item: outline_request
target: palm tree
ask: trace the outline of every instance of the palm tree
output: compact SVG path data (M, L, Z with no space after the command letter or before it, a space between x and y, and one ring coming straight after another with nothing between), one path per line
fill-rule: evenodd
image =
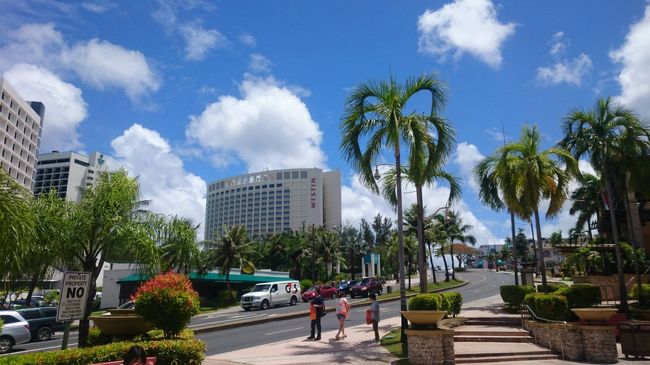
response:
M347 267L353 281L355 279L356 267L355 263L366 253L367 253L370 247L363 238L360 231L356 228L346 224L340 231L341 247L347 260Z
M617 190L626 192L630 174L634 172L629 168L636 161L644 159L650 154L650 132L647 126L643 125L632 111L625 106L616 104L609 97L598 99L592 110L576 110L569 113L565 118L563 126L564 137L559 145L566 148L578 159L583 156L589 156L591 164L600 175L604 183L608 201L611 226L611 237L615 245L615 251L619 276L619 289L621 297L621 307L624 312L628 312L627 294L623 272L623 267L617 220L615 213L620 199L616 194ZM633 215L627 208L628 221L636 221L636 219L629 220ZM636 204L630 204L629 208L636 210ZM637 275L638 284L641 285L640 275ZM624 193L623 198L627 198L628 194ZM633 232L633 238L639 235ZM621 183L621 176L625 180Z
M593 239L591 230L592 224L591 219L595 214L597 222L600 218L600 214L602 207L601 193L602 194L601 182L599 178L590 174L582 174L581 179L581 186L572 193L571 198L573 202L569 212L572 216L578 213L578 217L575 226L576 233L581 233L585 224L587 224L587 231L590 243Z
M448 282L450 276L449 269L446 258L445 254L445 250L449 245L449 233L446 226L446 216L441 214L437 214L432 217L434 223L432 225L430 229L427 233L428 239L431 242L437 243L439 246L439 253L442 258L445 269L445 281ZM430 246L429 251L433 254Z
M159 229L157 235L161 253L161 268L163 272L175 269L179 272L187 274L193 269L195 258L198 254L199 250L196 238L196 232L199 227L194 225L189 219L176 216L160 217Z
M450 240L450 256L452 269L454 269L454 241L458 241L462 243L469 243L473 245L476 243L476 238L472 235L467 233L472 229L472 225L463 224L462 218L454 211L449 211L445 220L446 231ZM452 270L452 279L456 281L455 274L455 270Z
M402 170L401 152L404 147L409 153L409 162L423 160L421 154L425 152L420 146L428 145L432 140L429 129L434 120L438 120L436 112L445 102L442 84L432 75L423 75L407 80L403 85L397 83L392 77L389 81L369 82L361 85L354 89L348 98L341 124L342 138L341 148L344 156L359 171L361 182L375 192L379 190L375 179L372 165L380 156L383 148L392 149L396 169L397 229L399 250L400 302L401 310L407 310L404 282L404 242L403 231L401 174ZM431 109L428 115L405 113L406 104L412 97L421 92L430 93ZM402 317L402 331L403 347L406 353L406 336L404 330L408 325L406 318ZM362 143L368 144L362 149Z
M223 234L219 239L215 252L216 263L220 268L220 274L226 276L226 285L228 293L230 293L230 270L237 265L241 266L246 257L252 250L252 243L249 238L245 227L240 225L230 226L224 226Z
M538 266L542 276L543 285L547 284L541 235L541 225L539 215L539 207L542 199L549 199L550 203L546 213L547 218L557 215L561 209L568 196L568 185L573 175L577 173L577 165L576 161L567 150L559 147L553 147L546 150L540 151L540 134L536 126L524 126L519 141L507 144L497 151L498 161L494 169L494 178L502 184L503 188L505 204L513 211L519 214L523 212L532 212L535 220L537 234L538 258Z
M320 230L317 236L317 248L319 256L319 260L325 265L325 275L327 280L330 280L334 262L344 262L344 258L342 252L339 237L337 233L324 230Z

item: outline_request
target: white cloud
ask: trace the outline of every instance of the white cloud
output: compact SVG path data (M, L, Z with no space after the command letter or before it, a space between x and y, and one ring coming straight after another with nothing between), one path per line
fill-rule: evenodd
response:
M489 0L456 0L452 3L448 4L435 11L428 10L418 18L419 42L419 51L425 53L436 55L444 57L451 52L456 60L466 53L478 58L493 68L498 68L502 61L501 49L505 40L515 32L515 23L504 24L499 22L494 4Z
M185 170L182 160L172 149L168 142L156 131L145 128L139 124L134 124L120 136L114 139L111 143L114 153L114 158L108 161L111 167L122 166L134 176L138 176L143 199L150 199L151 203L147 208L154 212L168 215L172 214L192 219L195 224L203 224L205 211L205 194L207 190L207 184L202 178ZM198 231L200 238L204 235L202 225Z
M621 101L629 106L646 118L650 118L650 68L647 66L650 65L650 5L647 5L644 16L641 20L631 26L624 43L616 50L610 53L611 59L615 62L621 64L621 70L618 76L618 80L622 89L620 97Z
M74 73L84 82L99 89L108 88L115 88L122 89L135 104L150 93L157 91L160 85L159 77L154 71L143 54L137 51L127 49L109 42L93 39L87 42L81 42L71 47L66 42L62 34L51 24L28 24L22 26L17 30L7 35L7 42L0 50L0 71L4 71L19 63L27 63L44 67L58 74Z
M537 80L547 85L556 85L562 83L567 83L576 86L580 86L584 77L592 70L592 62L589 56L583 53L571 60L565 57L567 46L567 41L563 31L554 34L550 42L550 48L549 53L555 61L554 65L537 68L536 75Z
M494 140L498 142L503 143L503 142L511 139L511 137L505 134L504 133L503 131L493 127L492 127L485 130L485 133L491 136Z
M207 3L181 2L179 3L163 0L158 0L158 8L152 15L153 19L160 24L166 29L168 35L180 34L185 44L185 54L184 58L189 61L199 61L204 59L211 50L224 47L228 44L228 40L222 33L215 29L207 29L202 26L200 18L192 21L183 21L178 18L179 7L183 7L188 10L198 8L205 10L210 10L211 4Z
M320 147L322 133L317 122L313 120L307 107L300 98L287 87L282 85L273 78L257 78L247 75L240 86L241 98L228 95L220 96L217 101L211 104L198 116L191 116L186 132L189 139L196 142L213 153L212 160L223 166L234 159L244 162L250 171L259 171L267 168L276 169L303 167L325 167L326 156Z
M87 106L82 96L81 90L73 85L62 81L59 77L48 70L37 66L25 64L18 64L5 72L4 76L21 95L24 99L43 102L45 106L45 113L41 146L40 150L46 152L52 150L74 150L82 146L78 139L77 129L87 115Z
M238 38L241 43L247 46L252 47L256 47L257 43L256 38L253 36L249 34L243 33L245 34L241 34Z
M458 144L454 158L454 162L459 166L460 173L462 174L463 181L467 182L470 187L476 192L478 191L478 184L474 177L473 170L475 167L484 157L475 145L463 142Z
M88 11L99 14L107 12L109 10L115 6L115 4L105 1L98 1L94 2L84 2L80 5Z
M250 56L249 68L251 72L264 73L269 72L271 67L272 63L268 58L260 54L256 53Z
M160 83L158 76L151 69L144 55L140 52L127 49L109 42L93 39L86 43L79 44L62 53L61 60L65 65L75 71L83 81L99 89L103 89L109 87L122 88L133 102L137 102L144 96L151 92L158 90Z

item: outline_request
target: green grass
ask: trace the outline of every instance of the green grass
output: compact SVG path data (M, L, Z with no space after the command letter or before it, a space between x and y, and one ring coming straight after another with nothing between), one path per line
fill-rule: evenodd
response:
M435 290L439 290L444 289L464 283L464 281L460 280L451 280L451 278L449 282L441 281L435 284L430 282L428 285L428 291L431 292ZM396 298L400 296L399 290L394 290L392 293L384 294L379 297L379 299L385 299ZM413 294L419 294L419 286L416 284L411 286L411 290L406 290L406 295Z
M389 352L398 358L403 360L398 361L397 364L408 364L407 355L402 351L401 334L400 328L398 328L393 330L388 333L381 339L380 344L386 348ZM404 359L407 362L403 362Z

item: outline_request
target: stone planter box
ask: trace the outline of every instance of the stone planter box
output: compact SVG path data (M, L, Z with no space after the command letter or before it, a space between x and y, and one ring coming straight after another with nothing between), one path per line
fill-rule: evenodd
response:
M89 317L97 328L103 333L107 335L119 337L129 337L143 334L154 328L151 324L130 310L130 313L93 316Z
M558 323L543 323L532 321L525 321L524 326L532 335L536 344L547 348L559 354L562 354L565 359L573 361L585 361L595 363L617 363L618 352L616 345L615 326L607 325L581 325L577 323L560 324Z
M408 337L408 350L409 362L414 365L451 365L455 364L454 342L453 338L454 334L454 330L405 330Z
M617 308L575 308L570 310L575 313L580 319L587 322L592 321L605 322L614 316L617 312Z
M581 275L572 277L574 284L591 284L600 287L602 300L605 301L620 300L620 296L618 279L618 275ZM628 293L631 290L632 286L636 284L635 276L632 274L624 274L625 281ZM650 283L650 276L646 275L642 275L642 283Z

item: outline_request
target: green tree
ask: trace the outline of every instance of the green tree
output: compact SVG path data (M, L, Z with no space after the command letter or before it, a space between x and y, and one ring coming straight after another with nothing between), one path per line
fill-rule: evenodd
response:
M159 216L155 218L155 237L160 250L161 271L166 272L171 270L175 270L179 273L189 274L192 270L198 268L194 265L196 262L196 256L200 254L197 239L197 233L198 225L194 226L190 219L175 216Z
M325 230L320 230L317 235L317 239L318 261L324 265L325 271L325 278L330 281L334 263L344 263L345 261L342 252L338 233Z
M596 214L596 220L600 221L600 213L602 209L601 186L601 182L599 178L590 174L583 174L580 178L580 186L571 195L572 204L569 213L572 215L578 214L575 228L578 233L582 232L584 225L587 224L587 231L590 243L593 239L591 230L592 224L591 219Z
M374 239L375 241L374 246L380 246L386 243L389 238L391 233L393 230L393 224L391 219L387 217L382 217L381 213L377 213L377 214L373 219L372 225L372 229L374 233Z
M453 211L449 211L444 222L445 230L450 241L449 250L452 268L454 268L454 242L475 244L476 240L474 236L468 233L472 229L472 225L464 224L458 213ZM455 269L452 272L452 279L456 281L455 274Z
M363 238L361 232L356 228L346 223L340 231L340 240L343 253L347 260L347 267L352 280L355 280L356 268L356 263L369 251L370 247Z
M0 168L0 280L1 278L6 286L11 277L22 272L24 263L23 256L26 251L34 242L33 238L35 234L36 222L33 211L30 207L31 192L26 189L14 181L6 172L4 168Z
M592 110L576 110L569 113L565 118L563 125L564 138L560 141L559 145L569 150L578 159L584 156L589 156L591 164L600 175L604 183L609 204L611 228L611 237L615 245L615 250L619 280L619 287L621 295L621 307L624 312L628 311L627 295L623 273L621 250L619 238L618 225L615 212L621 200L629 199L629 184L635 171L632 167L637 165L638 161L647 161L647 157L650 153L650 132L647 126L641 123L634 113L625 106L616 104L610 97L598 99ZM637 204L625 204L628 222L635 222L632 226L632 239L635 244L640 241ZM638 285L641 285L640 275L637 275ZM617 195L617 191L623 191L622 195Z
M219 238L215 248L214 256L216 257L216 264L220 269L220 274L226 276L226 285L228 293L230 293L230 270L238 264L240 268L242 263L253 250L252 243L249 238L245 227L240 225L230 226L224 226L223 234Z
M379 159L384 148L392 150L396 170L397 222L399 275L400 283L400 306L403 311L407 310L406 295L404 283L404 248L402 202L402 183L401 179L402 164L401 153L403 148L409 153L408 161L418 161L423 159L421 155L424 151L420 146L428 145L433 137L428 132L433 121L438 119L437 112L444 105L445 97L442 84L432 75L422 75L408 80L403 84L399 84L392 77L389 81L369 82L356 87L348 97L341 125L342 137L341 148L344 156L360 173L361 182L375 192L379 190L374 177L373 164ZM407 102L415 95L422 92L430 94L431 109L428 114L406 113ZM404 331L409 323L402 317L402 345L406 353L406 335Z
M156 267L157 251L152 236L151 226L140 210L142 203L139 196L139 188L137 180L129 177L126 171L100 173L98 185L84 189L81 201L77 204L72 205L68 239L65 243L62 251L70 267L77 267L92 274L84 318L80 321L78 343L80 348L86 346L89 326L88 317L91 313L96 290L96 280L105 262L136 262L147 263L147 267Z
M535 219L538 251L538 265L541 273L543 286L547 284L541 235L541 224L539 216L539 207L542 199L549 199L549 206L546 212L546 218L557 216L568 196L568 185L571 179L577 172L577 162L566 149L554 147L544 150L540 150L541 137L537 127L524 126L519 141L506 144L497 151L498 161L494 169L495 174L494 178L503 185L504 198L506 205L514 212L520 214L531 211Z

